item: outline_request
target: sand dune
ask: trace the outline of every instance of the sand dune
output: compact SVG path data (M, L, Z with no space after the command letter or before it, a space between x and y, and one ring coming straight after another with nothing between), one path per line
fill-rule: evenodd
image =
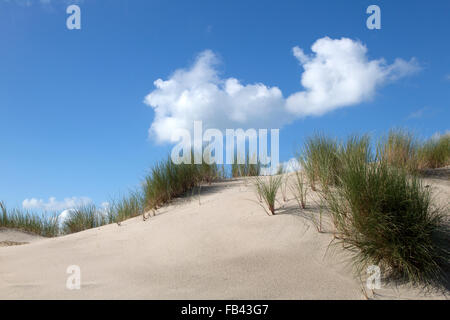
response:
M300 215L296 202L290 197L276 216L268 216L258 202L252 186L246 178L233 181L216 183L209 187L203 187L201 197L181 199L167 207L160 209L156 216L146 221L139 217L123 222L120 226L114 224L66 236L32 242L25 245L0 248L0 299L253 299L363 299L360 280L353 275L349 260L349 253L343 251L339 245L328 246L333 237L331 233L318 233L313 225ZM374 298L447 298L440 292L425 293L417 289L405 287L395 287L383 283L382 289L376 290ZM66 270L69 265L78 265L81 269L81 290L67 290L66 285L67 275ZM439 201L448 201L450 193L449 180L430 180L439 192ZM305 213L313 214L318 210L310 199L310 209Z
M0 247L5 246L19 245L26 244L44 239L43 237L36 235L16 230L13 230L4 228L0 228Z

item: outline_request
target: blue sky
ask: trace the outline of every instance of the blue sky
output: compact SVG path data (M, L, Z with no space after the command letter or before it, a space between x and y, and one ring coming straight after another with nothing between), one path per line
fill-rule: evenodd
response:
M335 40L348 37L352 44L362 43L367 49L365 56L367 62L385 59L379 70L379 82L361 97L335 107L323 103L316 106L328 110L318 115L303 112L302 103L294 101L294 113L284 112L280 135L280 160L287 161L306 135L318 130L341 136L356 132L369 132L376 136L395 126L409 128L424 138L449 129L450 109L450 40L448 42L450 1L252 1L164 1L86 0L82 1L50 0L0 0L0 198L10 206L21 206L25 199L41 199L45 205L51 196L61 202L57 208L62 210L64 199L88 197L98 204L125 193L136 186L152 164L167 155L173 145L153 134L149 136L149 129L155 122L155 110L145 100L150 93L167 98L172 92L156 92L154 80L170 80L176 70L191 70L205 50L212 53L216 62L210 68L223 80L234 78L243 86L259 83L266 88L278 88L283 96L272 101L284 103L294 94L305 90L301 82L304 66L293 54L294 46L302 49L312 67L316 55L310 48L317 40L329 38L333 46L338 44ZM81 9L81 30L67 30L66 25L66 6L77 2ZM369 30L366 26L366 7L375 3L381 7L381 30ZM401 58L410 68L402 71L394 61ZM260 123L265 124L274 117L268 116Z

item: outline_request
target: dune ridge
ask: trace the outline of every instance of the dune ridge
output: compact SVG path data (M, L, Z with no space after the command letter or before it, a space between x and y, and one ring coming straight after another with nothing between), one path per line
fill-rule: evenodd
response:
M144 222L141 216L124 221L120 224L112 224L65 236L35 241L25 245L5 247L0 248L0 299L364 299L361 282L352 272L349 253L334 245L328 246L333 238L331 233L318 233L310 221L301 215L296 202L290 194L276 216L268 216L259 204L250 178L241 178L202 187L202 195L178 199L167 206L159 209L156 216ZM375 299L399 299L418 298L447 299L444 292L425 292L417 288L384 284L382 289L367 293ZM81 269L81 290L70 290L66 289L67 269L71 265L78 265ZM448 180L427 180L437 189L440 201L448 201L450 193L450 184ZM315 205L311 194L308 199L309 213L313 214Z

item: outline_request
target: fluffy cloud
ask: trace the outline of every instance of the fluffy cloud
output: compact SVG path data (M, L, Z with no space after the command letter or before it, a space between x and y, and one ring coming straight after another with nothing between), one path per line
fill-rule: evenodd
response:
M304 90L293 94L286 99L286 107L288 111L298 116L320 115L339 108L357 104L372 98L377 88L385 82L396 80L417 71L418 67L414 59L408 62L397 58L394 63L389 65L382 59L370 61L367 57L367 49L362 43L346 38L335 40L326 37L316 41L311 48L313 55L307 55L298 47L293 48L293 53L304 69L301 80Z
M313 115L320 115L336 109L357 104L372 98L377 88L386 82L393 81L417 71L418 67L414 59L408 62L400 59L389 65L382 59L370 61L367 57L367 48L360 42L345 38L335 40L326 37L316 41L311 48L312 54L307 54L299 47L293 48L293 53L305 70L301 76L301 83L304 89L285 98L278 87L270 87L262 83L244 84L236 78L221 78L216 67L219 62L217 56L210 50L203 51L190 68L177 70L167 80L157 79L154 83L155 89L146 96L144 102L154 109L155 117L148 133L160 142L173 142L172 133L179 128L192 129L193 120L202 120L205 128L279 128L297 118Z
M91 199L86 197L82 197L78 198L79 197L66 198L61 201L57 201L55 197L50 197L47 202L42 199L30 198L32 199L25 199L22 203L23 209L39 209L52 212L55 211L60 211L77 207L82 205L86 205L92 203Z
M215 67L219 61L213 52L207 50L200 54L191 68L178 70L167 80L158 79L154 83L156 89L145 98L145 103L154 108L155 118L150 129L150 133L155 135L158 141L168 141L173 142L171 135L178 128L184 128L191 129L194 120L202 120L204 127L219 128L219 129L239 127L265 127L273 124L275 119L279 118L279 124L285 123L283 106L284 102L281 91L276 87L268 87L263 84L242 85L236 78L221 79Z

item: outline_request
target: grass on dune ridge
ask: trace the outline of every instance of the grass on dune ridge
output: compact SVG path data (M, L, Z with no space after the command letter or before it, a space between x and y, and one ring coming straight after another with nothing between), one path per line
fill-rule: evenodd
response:
M429 168L433 169L442 167L450 165L450 134L449 132L445 134L438 137L434 137L425 142L419 149L418 152L419 164L420 168Z
M201 164L194 164L194 151L191 155L191 163L174 164L169 157L153 166L150 171L144 178L140 188L117 200L113 200L108 208L99 208L92 204L86 205L71 209L63 221L58 221L56 214L51 217L22 211L17 209L7 211L2 203L2 220L0 220L0 226L18 229L46 236L56 236L60 234L67 234L77 232L111 223L119 223L124 220L137 216L149 211L158 209L176 198L181 196L205 183L210 184L219 179L223 179L227 176L224 167L219 169L218 165L205 159ZM244 163L239 165L237 176L252 176L259 175L261 168L260 163L252 164L247 157Z
M254 155L250 158L247 152L246 158L240 159L235 155L231 168L231 174L233 178L241 177L258 176L261 174L262 165L259 159Z
M379 143L378 150L380 157L394 167L406 169L411 173L419 173L425 169L433 169L443 167L450 165L450 132L422 141L414 137L414 134L404 129L394 129L389 131L389 134Z
M58 218L57 214L46 215L46 214L39 215L35 213L23 210L17 209L13 209L8 211L4 203L0 201L0 227L15 229L26 232L34 233L35 234L46 237L52 237L57 236L59 232L58 225Z
M306 138L303 149L301 151L299 157L299 162L304 169L308 179L310 182L310 186L313 191L317 191L317 183L320 183L323 187L337 183L337 172L339 169L339 165L337 156L339 147L337 140L331 138L322 134L315 134L314 136Z
M278 175L276 176L269 176L268 178L260 177L256 177L254 181L256 188L256 190L260 200L264 202L268 208L269 212L273 215L275 215L276 210L275 206L277 194L283 182L283 176Z
M84 206L71 211L67 219L63 222L63 233L73 233L111 223L119 223L127 219L141 215L146 212L160 208L174 199L183 195L204 183L210 184L221 176L220 170L216 164L209 164L204 161L200 164L174 164L169 157L150 168L150 172L144 179L141 185L141 188L133 191L118 200L113 200L110 206L104 210L100 210L93 205ZM191 162L195 158L191 154Z

